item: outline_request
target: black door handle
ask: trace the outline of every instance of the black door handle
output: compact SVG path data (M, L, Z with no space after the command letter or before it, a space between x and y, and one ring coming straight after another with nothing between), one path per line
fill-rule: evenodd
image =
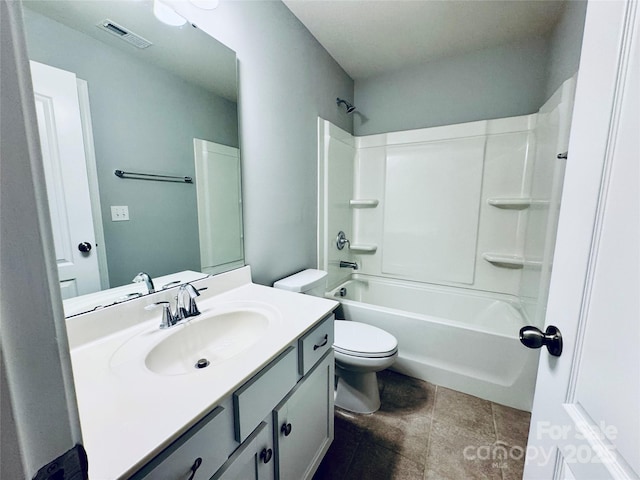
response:
M91 251L92 247L92 245L88 242L81 242L78 246L78 250L83 253L87 253Z
M533 326L526 326L521 328L519 334L519 338L522 344L529 348L536 349L546 346L549 353L554 356L561 356L563 345L561 333L557 327L551 325L547 327L545 333Z

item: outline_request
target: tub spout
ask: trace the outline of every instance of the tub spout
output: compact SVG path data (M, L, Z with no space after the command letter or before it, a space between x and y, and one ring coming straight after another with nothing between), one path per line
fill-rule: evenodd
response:
M341 260L339 264L339 267L342 268L351 268L355 270L359 269L358 268L358 266L356 262L343 261Z

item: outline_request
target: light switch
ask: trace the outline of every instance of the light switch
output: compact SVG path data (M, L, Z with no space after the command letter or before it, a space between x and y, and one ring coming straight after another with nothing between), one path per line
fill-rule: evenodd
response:
M111 206L111 215L112 221L129 221L129 213L128 206Z

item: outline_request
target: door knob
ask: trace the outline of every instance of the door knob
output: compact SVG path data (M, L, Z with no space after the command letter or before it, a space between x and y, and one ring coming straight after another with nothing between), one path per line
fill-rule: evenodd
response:
M87 253L91 251L92 247L92 245L88 242L81 242L78 246L78 250L83 253Z
M519 337L522 344L529 348L536 349L545 346L551 355L556 356L561 356L563 344L561 333L557 327L551 325L547 327L545 333L533 326L527 326L520 328Z

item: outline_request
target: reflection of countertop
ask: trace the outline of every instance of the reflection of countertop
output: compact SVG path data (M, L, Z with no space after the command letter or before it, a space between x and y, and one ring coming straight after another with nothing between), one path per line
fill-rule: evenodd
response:
M251 304L270 312L272 322L263 337L249 349L223 363L182 375L165 376L152 373L144 366L144 351L138 358L112 367L111 360L114 352L131 337L148 332L149 336L158 339L171 333L171 329L162 331L158 329L160 311L147 312L143 307L171 295L162 292L68 319L67 324L84 445L88 453L90 479L95 480L126 478L136 471L280 353L292 342L339 305L335 301L283 291L251 283L250 267L243 268L194 282L197 287L208 287L197 300L203 315L235 305Z
M66 299L63 301L65 316L67 317L107 306L129 300L126 295L139 293L146 295L148 291L145 282L132 283L109 289ZM200 272L186 270L177 273L153 278L155 288L159 291L165 286L170 284L176 287L175 282L182 283L192 282L196 280L204 278L207 274Z

